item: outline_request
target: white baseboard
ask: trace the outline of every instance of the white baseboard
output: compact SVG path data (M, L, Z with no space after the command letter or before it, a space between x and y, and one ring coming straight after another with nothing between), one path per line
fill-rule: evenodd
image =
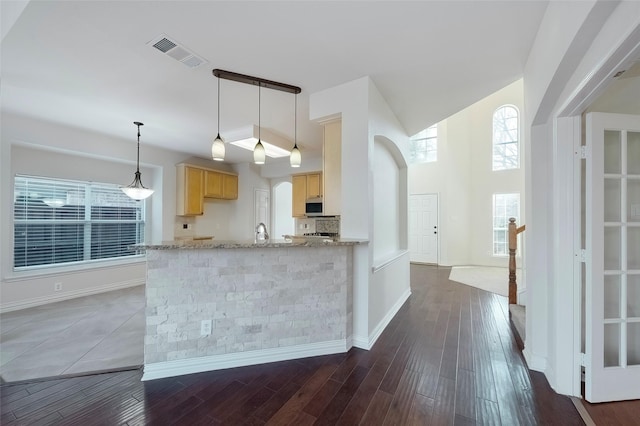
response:
M521 289L519 288L518 287L517 296L517 302L519 305L526 306L526 287Z
M277 348L209 356L155 363L145 364L142 381L224 369L296 359L345 352L350 348L346 339Z
M369 340L367 336L353 336L353 346L354 346L361 349L369 350L370 348L369 344Z
M411 293L410 287L406 289L406 290L399 298L396 302L378 324L369 336L366 347L359 346L354 338L354 345L360 348L369 350L373 346L380 336L384 330L394 317L409 297L410 297Z
M523 351L523 354L526 361L529 369L536 371L541 372L546 374L548 367L546 358L541 356L532 354L525 344L525 347Z
M4 304L0 304L0 313L4 313L43 305L47 304L76 298L86 296L98 294L110 291L132 287L145 284L145 278L119 282L90 288L64 292L57 294L48 295Z

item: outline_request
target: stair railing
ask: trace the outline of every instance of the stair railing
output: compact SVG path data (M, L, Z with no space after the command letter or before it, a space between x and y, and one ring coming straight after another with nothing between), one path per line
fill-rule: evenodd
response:
M517 293L516 270L516 261L515 256L517 248L517 235L524 231L525 231L525 225L518 227L515 222L517 220L513 217L509 219L508 231L509 241L509 304L517 304Z

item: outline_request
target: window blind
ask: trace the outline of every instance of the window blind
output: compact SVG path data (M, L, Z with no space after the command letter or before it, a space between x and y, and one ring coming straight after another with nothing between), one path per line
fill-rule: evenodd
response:
M18 270L44 266L83 262L139 255L127 247L144 241L144 201L135 201L126 196L116 185L17 175L14 181L14 269Z
M508 228L509 218L513 217L519 220L519 204L520 196L517 192L510 194L494 194L493 199L493 255L508 255Z

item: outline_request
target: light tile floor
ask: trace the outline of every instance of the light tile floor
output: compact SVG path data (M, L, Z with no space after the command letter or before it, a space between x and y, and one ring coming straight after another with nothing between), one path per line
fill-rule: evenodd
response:
M142 365L145 322L145 304L144 285L113 291L1 314L0 319L0 378L7 382L97 371L112 370Z

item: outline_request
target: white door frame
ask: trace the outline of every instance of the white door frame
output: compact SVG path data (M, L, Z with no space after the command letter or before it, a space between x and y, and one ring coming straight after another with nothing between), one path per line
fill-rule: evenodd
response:
M581 114L607 87L616 72L629 66L640 54L640 46L635 37L630 36L612 51L587 77L554 116L553 145L553 155L554 187L553 244L555 263L553 281L558 285L552 286L554 304L556 337L554 341L555 360L556 391L581 397L581 367L585 361L581 348L581 323L582 319L581 306L582 288L581 259L581 178L580 171L582 135L581 130ZM559 267L559 265L573 265L570 267ZM562 285L562 283L572 283L572 285Z

